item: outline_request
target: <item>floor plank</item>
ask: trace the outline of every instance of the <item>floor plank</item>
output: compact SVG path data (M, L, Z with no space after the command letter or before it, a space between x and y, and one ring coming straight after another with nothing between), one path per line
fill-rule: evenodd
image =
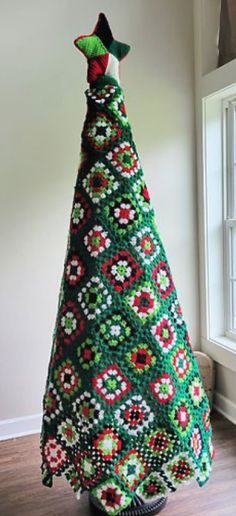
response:
M87 499L87 493L83 494L79 502L77 501L73 492L65 477L54 477L52 489L42 486L40 474L39 434L8 440L0 443L0 516L66 516L90 516ZM206 485L200 488L197 483L192 485L179 487L177 491L169 495L167 505L161 512L164 516L236 516L236 426L214 410L211 414L211 420L213 428L213 443L216 450L216 455L211 476Z

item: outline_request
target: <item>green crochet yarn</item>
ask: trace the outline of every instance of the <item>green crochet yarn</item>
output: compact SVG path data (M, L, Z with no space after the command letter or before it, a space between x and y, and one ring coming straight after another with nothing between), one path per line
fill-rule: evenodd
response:
M92 35L92 36L80 39L81 40L76 40L76 44L80 50L81 50L88 59L90 59L107 53L107 51L105 47L101 41L96 35Z
M130 504L133 497L138 494L145 502L175 491L179 485L195 480L202 487L209 477L215 452L212 442L209 401L204 389L197 361L192 348L165 250L155 221L155 217L126 110L123 90L115 78L104 72L86 89L87 111L82 133L81 160L74 190L65 260L59 295L57 316L43 402L43 416L40 436L42 483L50 488L53 484L53 476L65 475L76 495L90 489L109 515L115 515Z

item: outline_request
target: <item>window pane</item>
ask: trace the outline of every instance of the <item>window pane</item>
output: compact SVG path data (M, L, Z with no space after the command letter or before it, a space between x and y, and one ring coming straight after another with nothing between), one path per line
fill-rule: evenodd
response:
M230 276L234 279L236 279L236 227L232 227L230 231L230 239L231 243L230 256L231 267Z
M233 174L233 191L232 208L232 214L233 218L236 218L236 163L234 163Z
M232 215L235 219L236 215L236 106L234 106L233 126L233 135L232 133L233 141L233 146L232 144L233 152L233 164L232 162L233 167L232 171L233 175L233 183L232 187L233 192L232 207Z
M229 240L229 259L231 264L229 278L229 287L230 285L229 294L229 309L230 313L228 314L230 322L230 330L236 333L236 227L231 227L229 235L230 239Z
M236 331L236 281L232 281L232 327L233 331Z

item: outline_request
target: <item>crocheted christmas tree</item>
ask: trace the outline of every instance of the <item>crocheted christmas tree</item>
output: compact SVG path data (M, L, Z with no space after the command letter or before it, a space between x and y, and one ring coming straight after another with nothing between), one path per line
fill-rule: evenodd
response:
M78 498L81 492L88 490L98 499L107 514L114 515L129 505L136 494L145 502L174 491L182 484L188 484L194 480L202 487L208 480L215 452L212 442L212 428L210 420L210 407L178 298L167 256L160 236L124 102L124 94L120 85L119 64L131 47L114 39L105 16L101 13L92 35L78 37L74 43L88 59L87 112L82 132L81 154L70 219L67 247L59 295L58 307L43 403L43 414L40 438L42 483L51 488L54 476L65 475Z

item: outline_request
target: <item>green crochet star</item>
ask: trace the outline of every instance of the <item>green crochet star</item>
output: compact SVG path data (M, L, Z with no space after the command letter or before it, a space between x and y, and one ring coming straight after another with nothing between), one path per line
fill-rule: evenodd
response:
M85 56L89 59L102 55L110 53L116 57L120 61L127 55L130 49L130 46L126 44L114 39L108 22L106 17L104 13L100 13L98 19L97 23L92 33L88 35L81 35L74 40L74 44L83 52Z

